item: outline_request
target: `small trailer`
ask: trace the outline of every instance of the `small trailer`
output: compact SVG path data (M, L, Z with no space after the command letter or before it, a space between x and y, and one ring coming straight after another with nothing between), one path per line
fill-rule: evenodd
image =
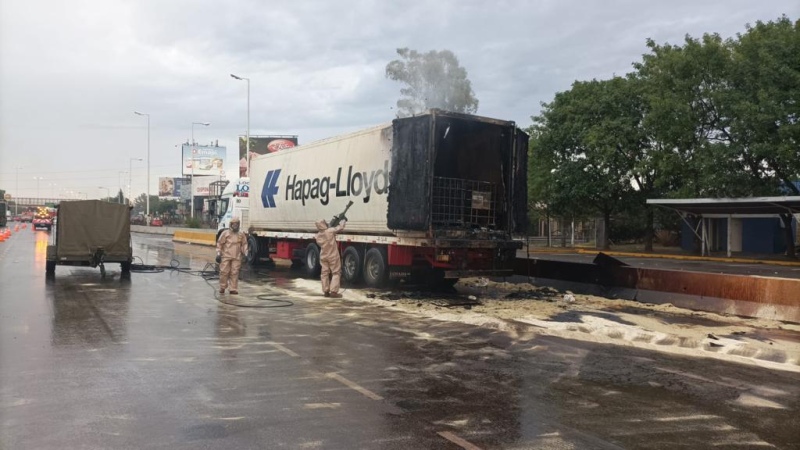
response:
M83 201L64 201L59 204L54 225L55 232L51 233L52 242L47 248L46 270L47 276L53 276L57 265L100 267L101 275L105 277L105 263L120 263L122 276L129 276L132 262L132 252L130 222L130 208L126 205L95 200L85 200Z

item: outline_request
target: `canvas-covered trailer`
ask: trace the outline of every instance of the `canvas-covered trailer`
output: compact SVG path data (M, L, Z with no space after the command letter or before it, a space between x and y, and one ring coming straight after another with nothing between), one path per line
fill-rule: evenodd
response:
M129 274L132 260L132 253L130 223L130 208L126 205L95 200L85 200L83 201L63 201L58 206L54 232L51 233L52 242L47 248L46 271L48 275L54 274L57 265L100 267L101 273L105 275L105 263L119 263L124 276Z

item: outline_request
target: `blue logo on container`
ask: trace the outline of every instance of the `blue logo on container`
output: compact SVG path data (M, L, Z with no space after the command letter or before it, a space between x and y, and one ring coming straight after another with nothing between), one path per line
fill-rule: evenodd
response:
M275 208L276 206L274 196L278 194L279 189L277 185L281 171L281 169L276 170L272 170L267 173L262 190L261 197L262 203L265 208Z

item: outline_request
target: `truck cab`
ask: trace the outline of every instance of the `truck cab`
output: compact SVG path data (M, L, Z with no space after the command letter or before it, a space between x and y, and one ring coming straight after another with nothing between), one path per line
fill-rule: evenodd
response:
M218 226L217 239L222 231L228 228L231 220L235 216L240 218L241 222L241 229L246 231L248 227L249 198L249 178L242 178L235 182L228 183L221 195L215 208L218 218Z

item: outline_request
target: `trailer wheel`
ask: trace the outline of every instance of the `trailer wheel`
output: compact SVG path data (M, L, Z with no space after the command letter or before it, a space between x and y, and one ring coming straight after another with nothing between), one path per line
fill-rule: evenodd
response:
M350 283L358 283L361 279L363 263L363 259L360 252L354 247L350 246L345 249L342 259L342 272L344 280Z
M373 247L367 251L365 256L364 273L363 277L365 282L369 287L376 288L382 287L386 282L388 278L388 260L385 248Z
M56 261L46 261L46 274L51 275L55 275Z
M121 269L122 274L129 274L131 270L131 262L129 261L125 262L122 262L120 263Z
M258 241L255 237L251 235L247 235L246 239L248 244L248 252L245 258L248 265L255 265L258 261L258 256L259 250Z
M312 242L306 247L305 266L305 270L308 275L314 277L319 277L321 272L320 257L319 248L317 244Z

